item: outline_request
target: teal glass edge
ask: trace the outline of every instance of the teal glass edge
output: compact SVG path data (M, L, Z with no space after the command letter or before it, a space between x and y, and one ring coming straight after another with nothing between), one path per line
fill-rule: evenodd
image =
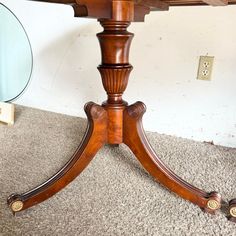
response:
M23 31L25 37L26 37L29 48L30 56L30 67L29 72L27 78L25 82L25 83L24 87L23 85L19 92L13 96L9 96L2 100L5 102L11 102L15 100L21 96L26 90L29 85L29 84L31 80L33 69L33 53L31 44L27 33L23 25L15 14L6 6L2 3L0 3L0 7L2 6L4 8L10 13L19 24L20 27L21 25L22 33Z

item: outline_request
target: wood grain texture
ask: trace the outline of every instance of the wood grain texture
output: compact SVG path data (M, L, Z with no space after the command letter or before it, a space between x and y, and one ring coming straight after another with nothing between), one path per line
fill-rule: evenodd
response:
M108 97L107 104L123 104L122 95L125 90L127 86L130 73L133 67L129 63L129 58L130 46L134 35L126 30L130 24L130 21L125 21L103 20L101 18L100 22L105 31L97 34L98 39L100 44L101 52L101 64L97 67L101 75L104 88L107 93Z

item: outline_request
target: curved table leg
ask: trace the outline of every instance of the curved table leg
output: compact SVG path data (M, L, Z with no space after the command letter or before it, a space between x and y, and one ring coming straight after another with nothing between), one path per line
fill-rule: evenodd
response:
M85 111L88 117L88 125L86 133L81 144L72 157L62 169L44 183L30 191L23 194L15 194L11 195L8 199L8 203L11 208L13 212L18 212L24 210L37 204L49 198L61 190L79 175L83 171L93 158L99 149L106 143L107 135L106 136L107 128L107 114L104 108L91 102L85 106Z
M182 179L169 169L165 165L159 158L154 151L150 145L145 135L142 125L142 117L146 110L145 106L142 102L138 102L126 108L124 112L124 142L132 151L136 156L145 169L157 180L162 184L183 198L190 201L210 213L214 213L218 209L221 207L221 197L218 193L214 192L208 193L201 190L193 186Z

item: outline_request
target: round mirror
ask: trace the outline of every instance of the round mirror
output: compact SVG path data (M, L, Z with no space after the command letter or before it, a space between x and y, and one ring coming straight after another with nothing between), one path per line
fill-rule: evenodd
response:
M28 84L31 76L33 63L31 46L27 35L22 25L15 15L10 11L7 7L0 3L0 67L0 101L10 101L18 97L24 91Z

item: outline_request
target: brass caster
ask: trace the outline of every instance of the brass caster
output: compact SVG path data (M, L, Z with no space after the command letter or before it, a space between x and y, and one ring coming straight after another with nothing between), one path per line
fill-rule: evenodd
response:
M232 217L236 217L236 205L235 207L231 207L229 212Z
M215 210L216 211L221 208L222 204L220 203L222 203L222 199L220 195L216 192L213 192L209 194L209 197L204 210L209 213L211 214L215 214Z
M228 215L229 213L228 220L229 220L236 223L236 199L232 199L229 203L229 210Z
M13 212L18 212L22 210L24 205L25 204L21 201L19 200L17 201L16 201L12 203L11 204L10 206Z
M218 201L214 199L210 199L207 203L207 207L211 210L215 210L213 211L220 209L221 205Z
M21 196L17 194L13 194L9 196L7 200L7 202L9 206L14 214L17 212L19 212L23 209L24 205L24 201L23 203Z

